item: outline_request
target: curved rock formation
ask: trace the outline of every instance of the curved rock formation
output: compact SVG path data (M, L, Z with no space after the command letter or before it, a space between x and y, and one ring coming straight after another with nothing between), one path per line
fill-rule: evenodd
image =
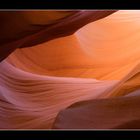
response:
M139 87L140 83L139 76L139 69L140 35L139 31L140 29L139 10L113 11L86 11L30 11L0 12L0 18L4 20L1 24L2 30L0 34L1 45L0 50L0 113L0 128L5 129L48 129L53 127L56 128L96 128L114 128L123 127L125 123L137 120L139 115L138 111L139 93ZM65 109L69 106L75 103L86 100L90 100L83 105L82 104L75 110L72 105L69 109ZM134 105L135 101L137 102L137 106L135 110L135 115L132 116ZM60 113L54 124L54 121L59 111ZM88 124L92 121L98 122L90 125ZM123 115L126 110L128 117ZM83 112L85 115L87 111L88 115L82 116ZM92 111L92 105L96 111ZM74 116L78 113L82 115ZM64 110L62 114L60 110ZM106 122L110 122L110 124L106 124ZM102 120L103 114L105 114L103 119Z

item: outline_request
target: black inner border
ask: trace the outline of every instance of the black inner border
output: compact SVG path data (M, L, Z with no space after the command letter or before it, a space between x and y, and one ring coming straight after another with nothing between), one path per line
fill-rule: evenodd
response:
M140 9L140 1L138 0L132 0L134 1L126 0L1 0L0 7L0 9L6 10L7 9Z

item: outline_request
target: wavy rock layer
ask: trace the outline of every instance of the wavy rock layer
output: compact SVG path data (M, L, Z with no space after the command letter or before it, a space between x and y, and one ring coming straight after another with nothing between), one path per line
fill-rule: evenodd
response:
M134 96L139 95L139 87L140 83L139 76L140 65L139 67L140 51L140 19L140 11L138 10L132 11L66 11L62 12L52 11L41 13L26 12L18 13L13 13L21 18L22 27L15 27L7 36L6 32L4 37L8 37L1 42L1 60L3 60L0 64L0 128L7 129L46 129L50 128L54 125L54 128L114 128L121 125L125 122L136 119L137 113L132 118L132 110L136 97L131 97ZM88 101L76 109L72 106L65 110L70 105L76 102L95 99L92 101ZM123 120L123 111L129 113L128 119L126 115L126 121ZM58 115L55 125L53 123L57 115L62 109L64 111ZM93 116L87 115L84 119L81 115L86 112ZM105 123L115 117L110 123L110 125ZM20 21L19 20L13 22L12 26ZM117 97L120 96L119 99L112 99L112 97ZM93 120L98 123L88 123ZM99 113L103 113L101 116L95 115ZM81 116L75 116L78 112ZM100 98L107 98L102 101ZM84 104L91 104L89 107ZM118 110L115 113L113 108ZM112 107L106 107L106 104L110 106ZM106 110L111 110L111 113L110 113ZM102 119L105 113L104 119ZM125 108L123 107L125 103ZM119 116L115 114L120 114Z

